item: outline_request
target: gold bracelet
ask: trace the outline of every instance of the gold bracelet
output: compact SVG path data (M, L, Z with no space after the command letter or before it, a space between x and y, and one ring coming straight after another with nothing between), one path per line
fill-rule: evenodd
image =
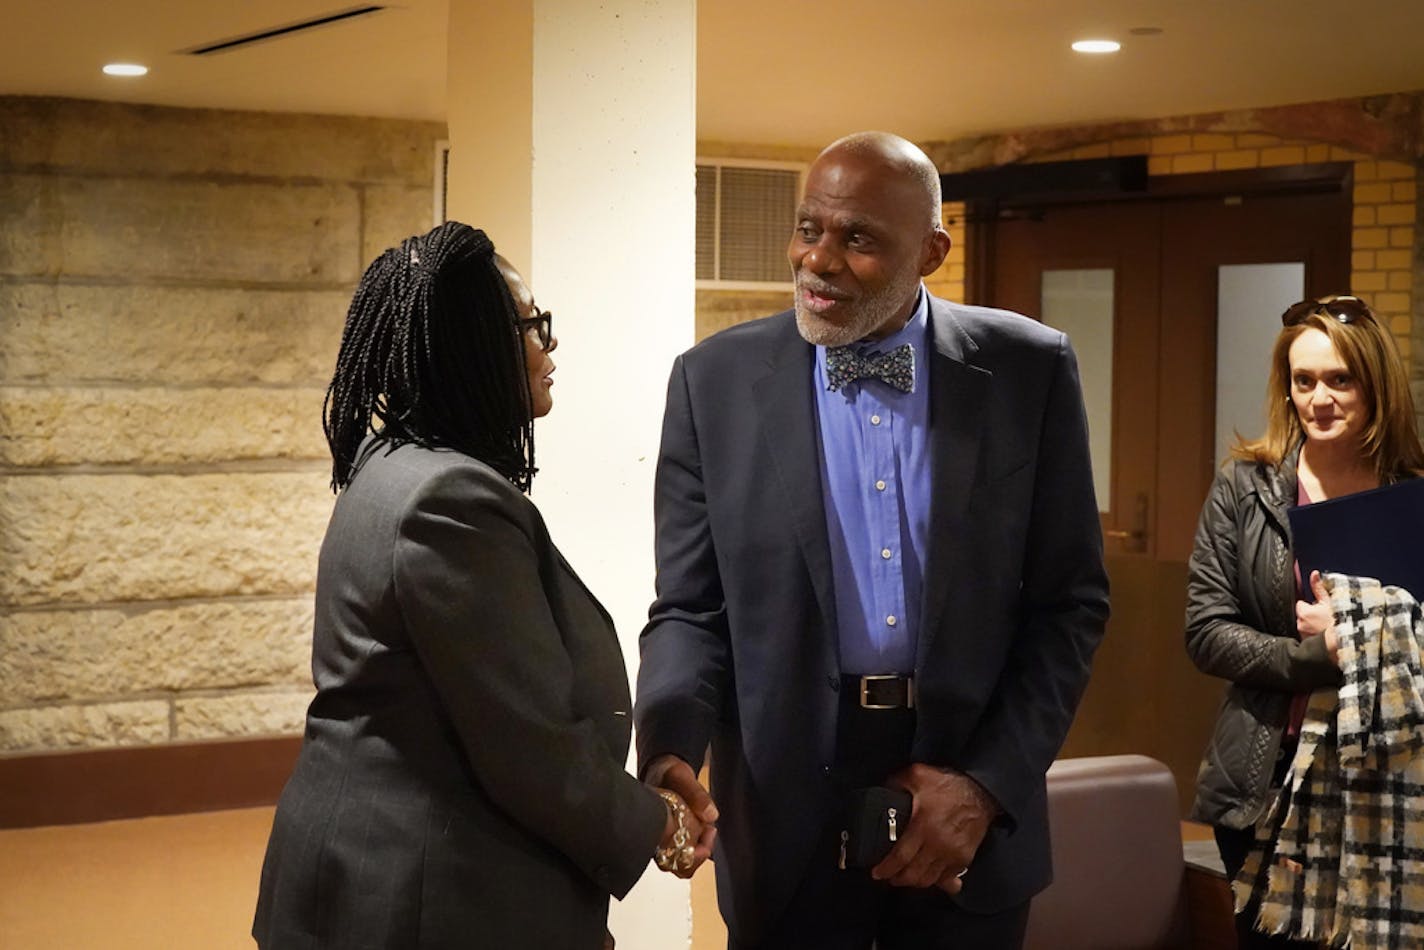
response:
M688 813L686 805L678 795L666 789L657 789L676 825L669 844L664 847L660 846L654 853L654 862L663 871L683 871L692 869L694 858L694 849L687 823Z

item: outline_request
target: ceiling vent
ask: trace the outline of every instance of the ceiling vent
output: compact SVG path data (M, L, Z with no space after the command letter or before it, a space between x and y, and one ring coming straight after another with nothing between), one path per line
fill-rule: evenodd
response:
M189 55L200 56L229 51L324 26L376 13L385 9L386 5L364 5L349 8L296 22L206 44L180 51Z

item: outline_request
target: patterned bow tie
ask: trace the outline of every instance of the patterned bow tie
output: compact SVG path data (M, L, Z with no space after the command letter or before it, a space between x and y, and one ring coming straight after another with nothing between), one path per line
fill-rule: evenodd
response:
M911 344L905 343L879 356L863 357L848 346L829 348L826 352L826 364L829 390L836 391L851 382L867 378L879 379L898 390L906 393L913 392L915 379L913 350Z

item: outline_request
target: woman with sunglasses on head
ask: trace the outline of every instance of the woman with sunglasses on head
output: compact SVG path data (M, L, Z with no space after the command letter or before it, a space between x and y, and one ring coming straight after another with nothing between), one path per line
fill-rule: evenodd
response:
M1406 370L1392 336L1362 300L1352 296L1330 296L1295 304L1284 313L1269 372L1266 434L1254 441L1239 440L1214 483L1201 514L1189 566L1186 646L1199 670L1230 681L1199 775L1192 818L1212 824L1228 880L1235 880L1253 843L1256 825L1282 783L1295 748L1309 691L1341 682L1331 610L1317 574L1301 579L1294 562L1287 509L1374 488L1422 473L1424 462ZM1241 948L1319 946L1255 932L1250 907L1236 918Z
M534 474L533 421L552 409L552 320L482 231L451 222L386 251L367 269L351 304L324 413L337 499L318 562L313 647L314 697L297 766L278 803L262 873L253 934L262 948L601 948L611 944L606 927L609 895L625 895L654 856L662 868L685 875L709 851L711 836L676 797L647 787L625 772L631 705L622 652L610 619L561 557L527 492Z

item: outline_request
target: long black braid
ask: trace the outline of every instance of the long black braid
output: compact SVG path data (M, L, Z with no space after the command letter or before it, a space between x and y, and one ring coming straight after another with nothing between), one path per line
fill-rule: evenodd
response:
M380 255L364 273L348 312L334 374L323 407L323 426L333 459L332 489L340 492L353 478L359 446L369 431L401 444L452 448L491 465L523 491L528 491L535 471L532 417L523 339L512 295L496 264L493 245L484 232L456 222L448 222L423 235L411 237Z

